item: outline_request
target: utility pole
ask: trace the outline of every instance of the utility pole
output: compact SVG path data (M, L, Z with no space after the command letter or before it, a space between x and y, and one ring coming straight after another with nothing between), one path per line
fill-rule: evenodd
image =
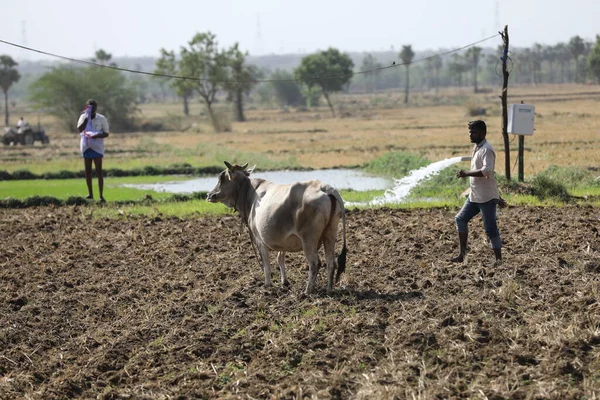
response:
M503 86L501 97L502 107L502 132L504 144L505 156L505 175L507 180L511 181L510 160L510 147L507 129L508 122L507 107L507 92L509 73L507 69L507 64L509 44L508 26L506 25L503 32L499 32L502 38L504 45L503 53L501 58L502 62Z

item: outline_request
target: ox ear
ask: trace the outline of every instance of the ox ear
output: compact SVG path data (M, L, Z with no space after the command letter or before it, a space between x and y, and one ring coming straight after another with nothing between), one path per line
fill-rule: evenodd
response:
M228 170L233 171L233 167L229 162L225 161L224 160L224 164L227 166Z
M256 165L255 165L250 168L245 170L246 175L248 175L253 172L256 167Z

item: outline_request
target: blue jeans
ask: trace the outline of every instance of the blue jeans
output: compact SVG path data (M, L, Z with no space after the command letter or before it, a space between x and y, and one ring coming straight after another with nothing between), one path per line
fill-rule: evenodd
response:
M458 232L466 233L468 230L468 224L471 219L481 212L485 231L490 242L492 249L502 249L502 243L497 225L496 216L497 200L493 199L484 203L473 203L468 199L467 199L461 210L455 217L455 221Z

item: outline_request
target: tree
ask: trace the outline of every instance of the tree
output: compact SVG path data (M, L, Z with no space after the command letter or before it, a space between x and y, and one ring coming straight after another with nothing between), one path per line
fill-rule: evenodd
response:
M5 113L5 126L9 126L9 118L8 95L8 91L12 85L20 80L20 75L15 67L19 64L7 55L0 55L0 87L4 93Z
M473 75L473 81L474 93L478 93L478 87L477 83L478 69L480 57L482 51L482 47L473 46L475 47L471 47L467 50L466 57L471 67Z
M99 49L99 50L95 52L95 58L92 58L92 62L94 62L104 66L105 65L116 66L116 63L109 63L112 58L112 54L108 53L102 49Z
M427 90L429 90L433 88L433 83L434 77L433 79L434 71L434 59L432 58L427 58L426 61L425 69L426 75L426 86Z
M600 35L596 35L596 41L595 45L592 50L588 56L588 69L591 75L595 78L597 83L600 83Z
M438 55L436 55L432 60L433 66L435 73L435 82L436 94L438 93L439 89L439 74L443 64L442 58Z
M204 33L197 33L188 44L188 47L181 47L181 57L179 63L179 70L182 76L198 78L194 83L193 87L204 103L214 128L218 132L224 130L217 118L212 107L217 93L228 77L228 63L226 55L218 49L218 45L216 41L216 36L210 32Z
M560 83L565 83L565 63L568 67L568 63L570 59L570 54L568 48L566 44L561 42L561 43L556 44L553 48L557 58L557 60L560 66Z
M159 78L162 80L168 79L168 84L183 101L183 112L185 116L189 116L189 99L193 93L193 83L191 80L172 78ZM179 70L174 51L166 51L165 49L161 49L161 57L157 60L155 72L159 74L177 76L181 74Z
M572 57L575 62L575 82L579 82L579 73L578 75L579 67L579 58L585 51L585 44L582 38L578 36L573 36L575 37L571 38L567 46Z
M335 112L330 99L330 93L341 91L350 81L352 76L353 62L347 54L341 53L337 49L329 48L328 50L306 56L301 60L301 64L294 71L294 75L296 79L306 85L310 94L315 88L319 88L324 96L333 115L335 118Z
M364 74L365 91L369 93L375 91L378 85L381 69L383 65L377 61L377 59L370 53L363 58L361 67L361 71L369 71Z
M92 98L98 101L101 113L107 116L112 130L126 131L134 128L133 118L136 112L136 101L138 97L136 87L118 70L96 66L80 68L75 68L68 66L60 66L51 70L32 83L29 89L30 100L36 108L43 109L50 114L56 116L66 128L72 131L76 130L75 124L87 100Z
M555 48L552 46L544 46L542 52L542 57L545 62L546 60L548 64L549 78L550 83L555 83L554 70L554 63L557 59L557 53L555 52Z
M301 89L294 79L290 72L282 70L277 70L270 76L271 84L275 91L275 96L282 105L298 106L307 104L301 92Z
M450 77L455 79L458 86L461 87L462 83L463 73L468 70L465 62L464 57L457 53L451 55L451 60L449 64L448 69Z
M412 49L410 45L403 45L402 51L399 55L402 61L402 63L406 68L405 94L405 98L404 103L406 104L408 103L409 89L409 68L411 64L415 54Z
M532 78L534 85L542 83L542 76L541 65L543 58L543 49L542 45L538 43L534 43L531 53Z
M223 88L229 93L228 99L234 102L236 119L239 123L245 121L243 106L243 96L248 95L253 86L256 84L256 80L260 74L259 70L255 67L245 64L245 58L247 54L243 53L239 48L238 43L235 43L226 53L225 55L228 66L228 76Z

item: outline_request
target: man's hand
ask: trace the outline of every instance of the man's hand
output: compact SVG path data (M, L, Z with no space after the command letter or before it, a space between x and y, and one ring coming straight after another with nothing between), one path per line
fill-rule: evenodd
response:
M458 170L456 173L457 178L462 178L467 177L466 171L461 169L462 170Z
M80 133L84 131L87 124L88 119L86 117L83 122L78 126L78 129Z
M497 202L497 204L499 208L503 208L507 207L507 202L501 197L500 197Z

